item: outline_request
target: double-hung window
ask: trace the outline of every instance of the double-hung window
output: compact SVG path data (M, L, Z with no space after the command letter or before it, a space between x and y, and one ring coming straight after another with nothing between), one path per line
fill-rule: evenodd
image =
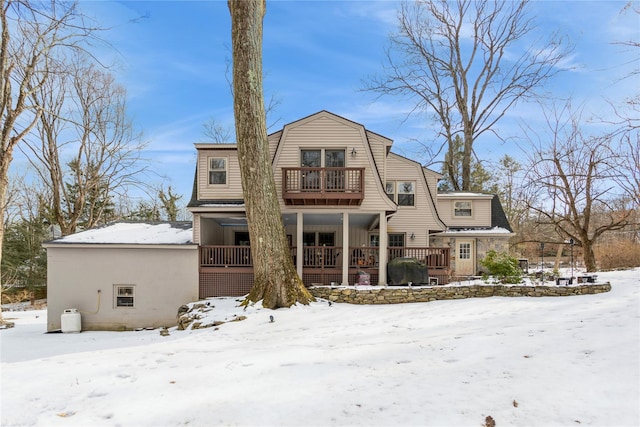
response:
M395 181L387 181L386 184L386 193L390 200L394 201L395 203Z
M414 182L410 181L404 181L402 182L398 182L398 190L397 202L399 206L415 206L415 187Z
M223 185L227 183L227 158L209 158L209 184L214 185Z
M471 217L472 215L472 205L471 201L455 201L454 204L454 216L457 217Z
M415 206L415 181L387 181L385 187L386 193L390 200L394 201L400 206Z

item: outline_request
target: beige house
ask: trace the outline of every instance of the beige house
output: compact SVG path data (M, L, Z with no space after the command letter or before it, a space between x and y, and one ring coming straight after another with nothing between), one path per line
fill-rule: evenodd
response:
M326 111L322 111L284 126L282 130L268 136L278 195L293 260L305 284L354 284L362 272L369 274L372 284L387 284L387 262L396 257L411 257L427 263L431 283L446 284L454 277L478 274L478 261L489 248L505 249L512 233L497 196L471 193L437 194L437 183L442 176L414 161L390 152L392 140L368 130L362 125ZM188 207L193 216L194 240L199 246L199 296L204 297L246 294L252 286L253 274L236 144L195 144L198 154L193 195Z
M390 152L392 140L366 129L363 125L325 111L286 125L268 137L278 196L293 261L305 285L322 284L354 285L367 275L372 285L385 285L387 281L387 263L397 257L415 258L427 265L430 284L446 284L456 277L478 274L478 262L488 249L505 250L512 233L497 196L472 193L437 194L437 183L442 176L414 161ZM186 224L120 223L71 235L46 244L48 259L48 331L59 330L63 311L72 307L81 311L82 329L127 329L175 325L177 309L180 305L203 298L219 296L239 296L248 293L253 283L252 259L239 170L237 145L198 143L196 171L192 198L188 205L194 222Z

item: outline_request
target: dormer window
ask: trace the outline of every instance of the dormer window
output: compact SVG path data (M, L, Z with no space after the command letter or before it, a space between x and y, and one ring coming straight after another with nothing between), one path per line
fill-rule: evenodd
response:
M214 185L223 185L227 183L227 162L226 158L209 158L209 184Z
M457 217L471 217L472 215L472 205L471 201L455 201L454 204L454 216Z

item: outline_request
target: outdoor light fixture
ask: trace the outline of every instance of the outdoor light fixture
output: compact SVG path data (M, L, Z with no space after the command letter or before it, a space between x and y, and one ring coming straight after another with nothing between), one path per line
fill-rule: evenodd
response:
M410 239L413 240L415 239L415 233L413 233L410 235Z
M351 156L354 157L356 156L357 152L355 147L353 147L351 152Z

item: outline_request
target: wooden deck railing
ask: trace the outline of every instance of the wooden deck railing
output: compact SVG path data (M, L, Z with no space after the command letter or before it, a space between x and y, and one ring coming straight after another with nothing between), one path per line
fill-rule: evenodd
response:
M253 263L250 246L200 246L200 265L204 267L251 267ZM428 268L446 269L450 268L450 248L446 247L389 247L388 252L388 261L398 257L406 257L415 258L427 264ZM303 251L303 267L317 268L322 267L329 267L333 268L342 266L342 246L304 246ZM349 268L378 268L379 247L349 247ZM295 247L291 247L290 252L295 265L297 252Z
M415 258L420 261L426 263L429 268L450 268L450 247L390 247L388 250L388 260L390 261L397 257L402 257Z
M364 168L342 168L299 167L295 168L282 168L282 180L283 198L288 205L310 204L337 205L359 205L364 197Z
M250 246L200 246L200 266L217 266L221 267L238 266L252 266L253 264L251 253Z

